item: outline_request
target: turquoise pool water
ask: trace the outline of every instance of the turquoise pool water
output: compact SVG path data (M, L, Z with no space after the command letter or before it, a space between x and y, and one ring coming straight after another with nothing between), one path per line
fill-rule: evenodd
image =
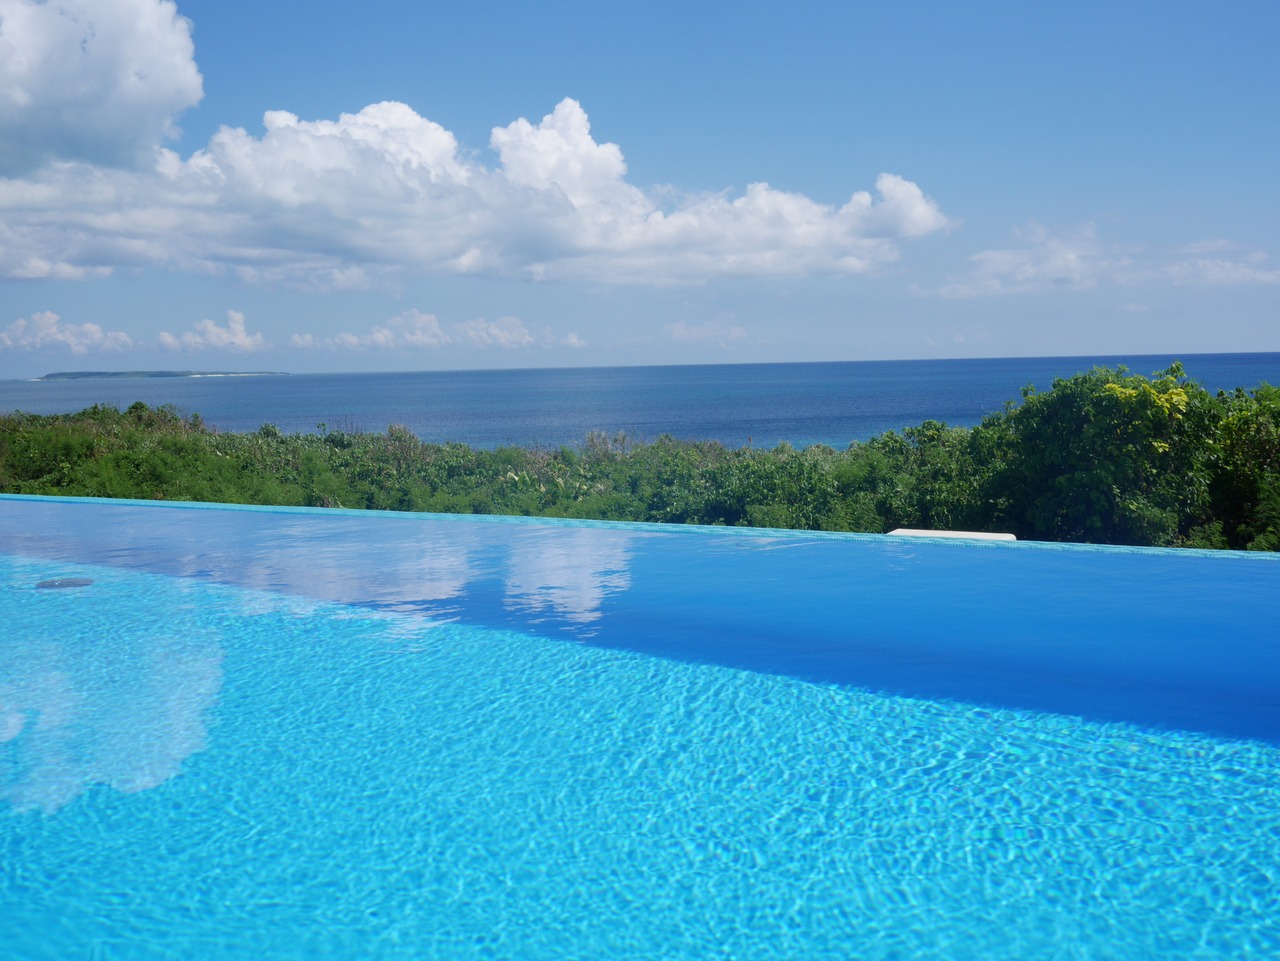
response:
M0 953L7 958L1248 958L1280 955L1280 565L1274 557L978 544L479 519L0 498Z

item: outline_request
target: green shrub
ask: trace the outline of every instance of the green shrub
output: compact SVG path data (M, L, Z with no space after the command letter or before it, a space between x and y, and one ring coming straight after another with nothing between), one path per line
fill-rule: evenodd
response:
M1106 367L1055 382L1048 392L1025 391L1023 398L970 431L931 421L837 451L821 445L798 451L785 443L767 451L661 437L649 444L593 432L580 445L549 450L506 447L485 452L460 444L425 444L400 424L381 434L341 431L286 435L271 423L245 434L220 434L169 406L91 407L77 414L44 416L16 413L0 416L0 489L7 492L470 513L498 513L623 520L882 532L897 527L1012 531L1022 538L1280 550L1280 390L1268 386L1211 396L1175 366L1149 379Z

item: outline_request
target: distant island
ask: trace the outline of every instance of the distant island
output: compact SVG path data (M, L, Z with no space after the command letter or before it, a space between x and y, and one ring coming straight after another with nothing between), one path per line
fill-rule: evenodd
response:
M205 371L78 371L50 373L34 379L38 381L59 381L89 379L126 379L149 378L274 376L287 376L286 372L265 371L245 372Z

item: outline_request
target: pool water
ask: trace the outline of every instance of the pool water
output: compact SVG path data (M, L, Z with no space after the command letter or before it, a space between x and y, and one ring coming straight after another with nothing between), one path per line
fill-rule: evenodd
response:
M1239 958L1280 956L1280 657L1275 630L1280 569L1277 558L479 519L0 498L0 955L9 958Z

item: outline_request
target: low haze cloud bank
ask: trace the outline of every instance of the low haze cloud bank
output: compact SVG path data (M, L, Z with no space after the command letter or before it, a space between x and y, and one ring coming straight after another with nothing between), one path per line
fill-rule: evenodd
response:
M1058 291L1092 290L1102 286L1132 287L1151 282L1176 285L1218 286L1280 283L1280 269L1269 266L1267 252L1220 240L1195 244L1169 251L1104 243L1091 223L1069 231L1053 231L1034 222L1014 232L1014 247L982 251L970 256L968 274L941 287L938 292L942 297L959 298Z

